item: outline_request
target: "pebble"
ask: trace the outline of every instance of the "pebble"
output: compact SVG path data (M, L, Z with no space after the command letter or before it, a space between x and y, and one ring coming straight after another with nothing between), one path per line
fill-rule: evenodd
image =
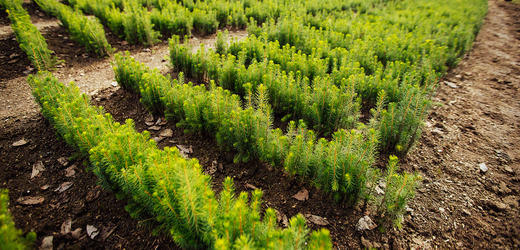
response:
M365 215L365 216L361 218L358 222L356 226L357 231L372 230L376 227L376 225L371 219L369 216Z
M486 173L488 170L488 168L485 163L480 163L479 166L480 170L484 173Z
M445 209L441 207L439 207L439 211L442 213L446 212L445 211Z

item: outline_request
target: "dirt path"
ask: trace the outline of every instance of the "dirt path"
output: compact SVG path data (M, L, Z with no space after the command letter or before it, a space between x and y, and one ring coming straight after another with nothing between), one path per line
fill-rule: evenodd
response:
M419 145L403 166L406 170L419 170L425 178L424 183L412 205L403 233L408 234L407 243L419 243L431 240L430 244L441 248L492 249L518 249L520 245L519 201L520 179L520 5L507 3L500 1L490 1L488 15L471 51L460 64L444 78L435 99L439 104L432 111L428 119L426 128ZM479 168L484 163L488 169L485 173Z
M421 141L401 164L402 169L422 172L424 182L404 218L403 228L382 233L377 230L365 232L355 231L355 224L364 212L331 203L330 199L311 187L286 178L279 170L272 170L262 163L232 164L232 154L222 154L211 140L194 136L186 136L172 124L167 124L175 133L173 140L161 142L160 146L171 146L172 142L193 145L194 153L204 167L210 166L215 159L224 164L224 171L213 176L214 183L219 183L226 175L235 177L238 191L243 191L246 182L265 190L264 205L274 207L290 216L307 212L327 218L333 223L328 226L337 249L354 249L373 247L384 249L520 249L520 227L519 197L520 187L520 19L520 5L492 0L489 4L489 13L471 51L458 66L442 79L435 100L437 104L429 115ZM0 82L0 188L9 188L11 192L11 208L17 226L26 232L30 230L37 232L39 245L44 236L54 236L55 248L75 247L79 249L171 249L175 247L167 236L153 237L124 211L124 202L116 200L112 192L104 190L93 200L85 197L96 192L95 175L84 171L87 159L77 158L72 150L54 136L54 130L41 116L31 96L23 71L30 63L20 55L17 68L9 69ZM146 129L143 119L145 111L138 103L138 97L113 88L114 77L109 63L112 59L97 58L66 37L67 33L58 27L48 29L44 35L57 55L67 62L54 73L63 82L75 81L85 93L94 94L94 103L103 105L119 120L134 118L138 130ZM122 51L130 50L135 59L166 72L168 63L162 59L168 54L167 44L163 43L149 50L143 47L126 45L109 33L109 42ZM101 229L117 227L106 239L89 240L84 231L88 224ZM15 202L20 196L42 195L46 199L42 205L24 206ZM68 219L72 219L72 230L82 227L83 231L77 239L70 234L61 235L61 225ZM2 41L2 56L7 57L20 53L9 38ZM308 201L300 203L290 197L304 186L312 194ZM32 168L40 160L47 169L40 177L30 179ZM213 36L191 40L195 48L201 43L208 44L215 40ZM64 182L75 182L70 189L62 193L53 191ZM68 166L63 166L57 160L62 157L72 157ZM22 138L29 142L17 148L11 145ZM68 177L65 169L76 166L76 174ZM244 32L231 35L243 38ZM488 168L486 172L481 170L482 163ZM33 6L31 15L36 14Z

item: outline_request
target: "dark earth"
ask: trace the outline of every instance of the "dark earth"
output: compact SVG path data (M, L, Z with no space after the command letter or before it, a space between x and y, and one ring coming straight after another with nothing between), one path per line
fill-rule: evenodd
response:
M361 249L365 248L392 249L520 249L520 215L519 211L520 171L520 4L491 0L489 4L489 13L472 49L457 67L451 70L440 82L434 100L436 104L429 114L421 139L407 157L401 160L401 170L420 172L424 179L414 199L410 203L401 229L380 227L371 231L356 231L356 222L367 213L377 222L378 218L370 206L359 205L352 207L334 203L330 197L309 185L287 175L282 171L258 160L237 164L233 163L234 152L222 151L211 136L187 134L170 122L157 131L150 131L153 138L165 129L171 129L174 136L161 140L159 148L181 145L192 150L187 156L196 158L213 177L213 186L217 193L225 176L234 177L237 192L251 191L251 185L264 191L262 208L272 207L289 218L299 213L310 214L326 218L335 249ZM152 235L154 222L133 220L124 209L125 201L117 199L112 191L98 188L96 176L88 170L88 159L79 155L56 136L56 132L41 114L18 116L7 111L0 120L0 187L9 189L10 207L16 226L24 232L34 231L39 235L34 249L41 247L44 237L53 236L54 249L178 249L167 234ZM115 87L99 90L92 98L92 104L102 106L120 123L130 118L134 120L138 131L148 129L145 119L149 116L139 102L139 96ZM11 34L0 38L0 98L16 106L17 98L5 94L11 86L8 81L26 77L31 64ZM112 59L98 58L74 41L67 38L67 32L62 27L50 27L42 31L51 50L63 60L67 68L94 70L89 66ZM108 41L120 51L129 50L132 54L141 52L145 48L135 45L128 45L107 31ZM39 12L35 3L25 3L33 21L56 20ZM23 205L16 201L20 198L41 196L45 199L41 204ZM32 167L41 160L46 170L31 180ZM68 220L72 221L71 231L82 229L78 234L62 234L62 225ZM302 202L292 197L302 189L309 190L309 199ZM92 240L86 233L87 224L100 230L99 235ZM10 22L5 13L0 13L0 26L7 26ZM72 186L63 192L56 191L64 182L73 182ZM21 146L12 146L22 138L28 143ZM386 157L382 157L377 167L384 168ZM310 221L308 226L314 230L321 228ZM68 160L66 166L59 162L60 158ZM488 169L485 173L481 169L482 162ZM156 49L164 48L166 44L159 44ZM1 109L9 109L2 104Z

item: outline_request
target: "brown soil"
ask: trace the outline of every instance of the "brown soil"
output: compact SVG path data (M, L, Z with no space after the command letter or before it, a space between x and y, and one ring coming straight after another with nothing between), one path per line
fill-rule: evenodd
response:
M188 156L197 158L207 170L214 164L223 166L212 175L214 188L218 192L224 177L233 176L238 191L248 191L246 183L264 190L263 208L272 207L289 216L308 213L326 218L336 249L359 249L369 247L385 249L516 249L520 248L519 198L520 186L520 104L518 100L520 81L520 5L498 1L489 1L489 13L472 49L460 64L442 79L435 100L437 104L430 113L421 140L406 159L401 160L401 168L408 171L419 171L425 180L405 215L402 229L378 230L359 232L355 229L356 222L367 212L362 207L349 208L335 203L326 195L309 185L287 176L280 170L258 161L237 164L233 163L234 152L221 151L211 136L185 134L171 122L161 127L173 129L173 137L164 139L159 143L159 147L182 145L194 149ZM53 246L58 249L173 249L177 248L167 235L151 236L151 230L129 216L124 210L125 202L116 199L112 192L104 189L97 198L89 202L86 197L96 186L96 177L88 170L88 160L77 156L74 150L58 139L49 123L37 113L28 88L21 78L8 77L12 74L22 74L30 62L24 61L1 75L0 94L0 188L9 188L11 200L10 207L17 227L25 232L33 231L38 234L37 248L45 236L54 236ZM50 29L44 34L52 50L67 62L55 74L64 82L75 80L86 93L102 88L94 94L92 104L103 106L119 123L129 118L134 119L138 132L148 128L144 120L147 113L140 104L138 95L110 86L113 79L108 59L98 58L71 40L63 41L67 34L59 27ZM109 42L120 50L130 49L135 58L167 72L166 63L162 60L168 48L164 43L144 52L142 47L126 45L109 33ZM104 242L99 235L92 241L85 233L87 224L99 228L117 226ZM70 234L60 235L61 226L68 219L72 219L72 230L82 227L82 239L73 239ZM23 206L17 203L17 199L26 196L43 196L46 200L40 205ZM46 169L40 176L30 180L33 164L42 161ZM0 51L10 51L22 55L15 43L0 41ZM310 192L309 200L299 201L291 197L304 188ZM54 191L64 182L75 182L71 188L61 193ZM65 169L72 165L77 165L77 173L70 177L65 177ZM18 148L11 145L23 137L28 143ZM70 158L68 166L64 167L56 160L61 157ZM479 167L484 162L489 169L484 174ZM92 82L105 82L96 87L92 87ZM310 223L312 230L320 227ZM151 131L153 137L161 131Z

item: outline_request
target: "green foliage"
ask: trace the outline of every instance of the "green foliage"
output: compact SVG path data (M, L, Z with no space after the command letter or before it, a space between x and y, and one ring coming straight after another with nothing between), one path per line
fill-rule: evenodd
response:
M135 43L139 42L146 46L152 46L161 40L158 39L160 35L158 31L153 30L153 24L150 20L150 15L147 9L143 7L137 5L136 1L129 1L123 0L123 4L125 12L123 20L124 32L125 36L125 40L131 43Z
M398 167L398 157L390 155L385 180L386 185L385 192L380 204L379 209L384 223L393 225L401 228L400 221L400 217L404 213L406 204L415 196L416 187L420 185L421 176L417 173L410 174L406 172L399 174L397 173Z
M9 202L8 189L1 189L0 192L0 249L13 250L22 250L31 248L36 239L36 234L33 232L29 232L23 239L22 232L16 228L11 215L8 208Z
M103 114L102 108L96 108L89 105L87 96L80 93L79 88L72 83L67 86L60 83L49 73L40 73L36 76L29 76L28 81L37 102L41 105L43 114L50 121L65 140L82 153L89 153L93 170L104 185L112 188L118 193L118 197L124 197L130 203L126 208L133 217L141 219L156 219L160 225L158 230L169 232L177 244L184 248L240 249L247 248L256 248L273 249L280 247L273 242L283 243L284 247L294 249L303 246L308 232L305 221L301 215L291 219L291 226L283 230L276 228L276 216L273 209L267 210L263 220L260 215L261 191L254 191L251 198L247 193L242 193L236 198L231 178L224 180L224 188L218 200L211 188L210 177L202 173L202 168L196 159L187 160L181 157L177 148L166 148L162 151L158 149L148 132L135 133L133 120L127 120L125 125L114 122L109 114ZM142 73L143 79L154 76L156 72ZM326 242L322 235L321 242ZM116 63L115 70L119 67Z
M51 56L52 53L49 49L44 37L41 34L37 27L32 24L29 15L25 9L23 9L19 2L9 1L6 0L5 5L7 8L7 12L11 21L11 25L21 49L26 53L37 70L49 70L54 69L55 65L62 63L55 57Z
M43 11L50 15L57 16L61 22L63 27L69 31L71 38L86 47L87 51L93 51L99 56L110 56L115 50L107 41L104 29L98 19L85 16L79 9L73 10L68 6L62 4L55 0L35 0L35 1Z

